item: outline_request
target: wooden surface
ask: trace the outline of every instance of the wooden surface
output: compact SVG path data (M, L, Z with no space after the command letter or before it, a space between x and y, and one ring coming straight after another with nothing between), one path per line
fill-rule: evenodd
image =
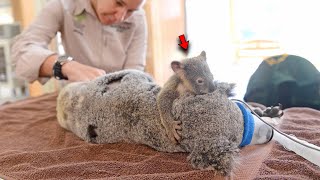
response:
M177 0L173 1L167 0L151 0L146 2L145 8L147 16L148 24L149 35L147 59L147 65L146 70L153 75L156 81L161 85L171 76L173 72L170 67L171 61L175 60L179 60L186 55L179 50L178 41L178 36L185 33L185 0Z
M27 27L32 21L36 13L35 10L35 2L32 0L11 0L11 3L13 12L14 20L19 22L22 28Z

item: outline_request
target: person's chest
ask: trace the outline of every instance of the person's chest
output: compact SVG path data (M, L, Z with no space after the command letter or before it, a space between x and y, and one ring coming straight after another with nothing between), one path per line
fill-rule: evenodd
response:
M107 26L102 25L98 20L89 13L84 12L79 15L66 14L64 17L64 25L61 31L63 45L66 53L72 56L77 60L85 64L101 68L107 71L111 71L118 70L122 69L126 59L127 52L133 37L134 31L134 23L125 22L117 25Z

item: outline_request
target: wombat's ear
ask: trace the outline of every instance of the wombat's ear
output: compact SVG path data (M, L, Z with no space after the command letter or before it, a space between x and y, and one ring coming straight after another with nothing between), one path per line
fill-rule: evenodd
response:
M172 61L171 63L171 67L174 72L176 72L184 68L183 64L181 62L177 61Z
M206 52L204 51L202 51L200 55L201 56L205 58L206 60Z

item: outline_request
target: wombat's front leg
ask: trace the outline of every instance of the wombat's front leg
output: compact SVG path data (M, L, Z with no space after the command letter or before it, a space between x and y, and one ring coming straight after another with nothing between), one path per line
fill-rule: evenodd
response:
M181 138L177 131L177 130L181 130L181 121L175 121L173 115L171 114L172 106L174 100L178 95L179 94L175 91L169 91L171 90L167 91L160 91L158 96L157 99L157 103L161 119L161 122L164 127L169 138L173 143L177 143L178 140L179 142Z

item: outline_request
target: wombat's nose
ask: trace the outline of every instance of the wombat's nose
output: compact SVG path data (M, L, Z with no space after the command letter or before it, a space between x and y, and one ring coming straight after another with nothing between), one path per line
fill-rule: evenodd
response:
M209 92L211 92L215 91L216 87L216 85L212 80L209 85Z

